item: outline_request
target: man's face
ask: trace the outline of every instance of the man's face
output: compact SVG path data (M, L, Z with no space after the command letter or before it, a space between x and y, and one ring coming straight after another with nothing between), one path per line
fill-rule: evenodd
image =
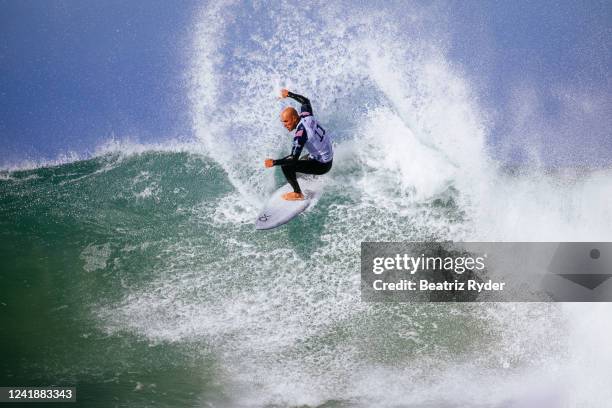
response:
M290 131L294 130L297 125L298 121L299 123L299 118L294 115L289 111L283 111L281 115L281 123L282 121L284 127L289 131Z

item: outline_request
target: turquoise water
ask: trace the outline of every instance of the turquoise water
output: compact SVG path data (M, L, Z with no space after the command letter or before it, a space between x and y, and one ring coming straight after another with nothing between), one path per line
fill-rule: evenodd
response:
M156 344L133 332L111 337L91 318L98 307L119 302L127 292L143 285L158 274L160 252L168 248L168 237L197 236L204 242L212 240L180 209L227 191L227 187L213 181L222 180L219 169L184 154L160 154L152 153L124 160L110 156L49 168L12 173L9 179L0 181L2 283L0 287L1 315L2 378L7 385L76 384L80 401L108 407L118 399L126 406L143 405L163 395L169 406L191 405L201 392L214 389L214 356L205 352L189 355L190 344ZM155 198L135 197L144 187L156 183L161 187ZM142 392L132 392L139 383L143 383ZM201 377L210 379L202 384Z
M476 376L498 375L510 378L525 367L534 367L558 354L564 345L534 338L556 332L563 319L555 307L522 308L499 305L378 305L359 302L359 244L362 240L443 239L460 230L468 215L458 207L459 193L454 187L432 199L403 206L404 215L391 215L360 190L334 181L359 176L354 168L340 166L331 175L324 194L316 206L286 226L267 232L254 231L253 219L257 210L235 200L236 193L222 168L204 156L182 152L149 151L129 154L108 153L98 157L53 167L4 172L0 184L1 256L0 315L3 385L76 385L81 406L369 406L384 388L383 406L399 400L415 406L462 406L462 399L446 391L434 396L417 391L463 367ZM540 328L505 321L518 311L528 312ZM515 397L509 392L493 398L490 407Z

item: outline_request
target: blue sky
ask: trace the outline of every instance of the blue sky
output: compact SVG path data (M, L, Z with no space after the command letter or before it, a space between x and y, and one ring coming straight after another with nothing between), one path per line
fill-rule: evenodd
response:
M48 1L15 0L0 2L0 90L3 102L0 124L0 162L24 158L35 159L41 157L51 158L69 150L81 152L94 148L98 140L109 138L113 133L119 137L127 135L144 140L156 140L168 137L180 137L189 132L183 75L185 62L184 52L193 4L185 2L181 8L166 1Z
M612 110L610 73L612 66L612 1L521 1L454 2L450 16L452 39L451 56L465 67L479 88L480 98L495 115L495 125L490 134L492 145L508 143L519 146L535 137L545 146L542 154L551 165L576 164L606 165L612 163ZM519 125L517 117L522 108L531 108L534 114ZM508 160L520 160L520 157L509 157Z
M29 160L50 159L68 151L85 152L113 135L133 138L144 142L191 137L185 73L193 14L199 5L194 2L138 1L110 1L88 2L73 0L58 1L0 0L0 95L3 104L0 122L0 165ZM586 161L612 164L612 125L610 69L612 65L612 2L596 1L470 1L452 1L441 3L448 14L439 22L450 35L449 54L475 86L482 106L490 112L494 120L489 140L503 160L520 161L526 157L522 148L536 132L551 165L575 164ZM535 113L525 119L525 106Z

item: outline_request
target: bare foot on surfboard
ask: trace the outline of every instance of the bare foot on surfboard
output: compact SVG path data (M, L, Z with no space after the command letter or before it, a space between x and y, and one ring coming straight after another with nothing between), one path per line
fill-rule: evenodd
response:
M301 193L291 192L290 192L283 194L282 197L285 200L289 201L293 201L304 200L304 195Z

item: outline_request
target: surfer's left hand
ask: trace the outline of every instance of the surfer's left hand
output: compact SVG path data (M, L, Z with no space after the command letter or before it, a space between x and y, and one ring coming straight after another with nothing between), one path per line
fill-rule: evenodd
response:
M266 168L274 167L273 166L273 159L267 158L269 159L265 159L264 164Z

